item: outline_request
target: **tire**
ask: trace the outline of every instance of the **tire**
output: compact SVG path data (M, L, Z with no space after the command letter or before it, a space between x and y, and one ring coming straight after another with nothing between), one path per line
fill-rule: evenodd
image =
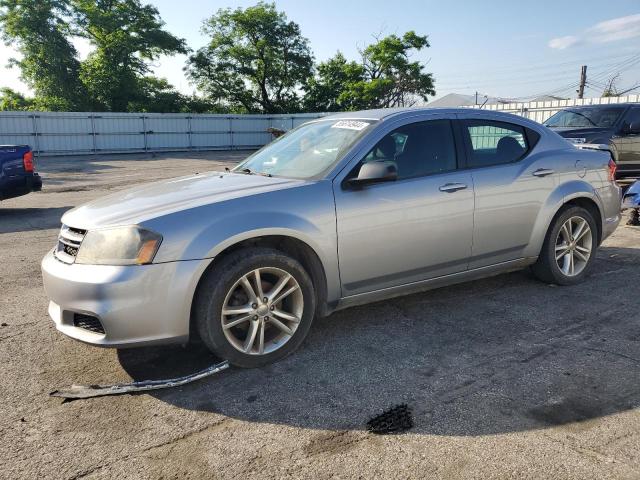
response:
M236 251L224 258L213 268L207 271L197 290L194 311L196 327L202 341L213 353L238 367L251 368L267 365L283 358L298 348L305 338L311 326L315 312L316 298L312 280L298 261L277 250L268 248L249 248ZM260 288L258 288L257 278L260 278ZM256 298L263 292L263 299ZM264 302L264 298L270 298L270 302Z
M574 205L563 209L556 215L549 228L540 254L537 261L532 267L533 274L543 282L561 285L574 285L582 282L588 274L593 264L598 245L597 228L594 218L588 210ZM572 246L572 242L566 241L569 219L571 222L572 234L576 234L582 237ZM589 233L578 230L583 220L589 228ZM585 251L588 245L590 251L586 262L584 261ZM573 254L573 267L569 262L569 258ZM556 260L556 251L560 258ZM573 235L568 236L574 240ZM565 256L561 254L568 252ZM563 225L567 229L563 230Z

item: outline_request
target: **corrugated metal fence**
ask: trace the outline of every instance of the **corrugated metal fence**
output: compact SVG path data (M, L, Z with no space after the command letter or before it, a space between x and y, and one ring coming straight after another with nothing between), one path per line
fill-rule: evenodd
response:
M252 149L260 147L272 140L272 136L266 131L270 127L287 130L324 114L239 115L187 114L99 113L50 112L0 112L0 144L29 144L38 155L69 155L73 154L178 151L224 149ZM623 97L575 99L538 102L491 104L481 108L517 114L542 123L559 110L570 106L640 102L640 95L629 95Z
M488 110L500 111L520 115L541 123L560 110L571 106L590 105L625 103L636 103L640 102L640 95L629 95L628 96L616 97L575 99L548 101L517 103L505 103L485 105L484 107L476 106L471 106L467 108L481 108Z
M227 149L252 149L260 147L272 140L272 135L266 131L270 127L288 130L309 120L322 116L322 114L245 115L113 113L34 112L0 112L0 144L30 144L37 155L61 155L99 153L147 152Z

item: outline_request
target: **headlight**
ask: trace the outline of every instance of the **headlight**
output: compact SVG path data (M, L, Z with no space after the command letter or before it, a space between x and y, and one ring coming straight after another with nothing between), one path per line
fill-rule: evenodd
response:
M582 144L586 143L586 138L567 138L565 139L574 144Z
M162 240L162 236L152 231L135 226L118 227L95 230L89 230L82 241L75 262L79 264L102 265L139 265L151 263Z

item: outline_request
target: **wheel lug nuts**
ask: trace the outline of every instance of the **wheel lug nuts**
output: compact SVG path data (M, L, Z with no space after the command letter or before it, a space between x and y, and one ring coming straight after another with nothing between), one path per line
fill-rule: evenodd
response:
M266 297L264 297L263 300L263 302L266 302L264 303L268 302L268 298Z
M271 311L275 310L275 306L272 305L270 308Z
M258 316L256 314L253 318L253 320L258 320Z
M269 317L267 316L266 316L262 319L265 321L267 321Z
M252 309L257 309L258 305L255 303L252 304Z

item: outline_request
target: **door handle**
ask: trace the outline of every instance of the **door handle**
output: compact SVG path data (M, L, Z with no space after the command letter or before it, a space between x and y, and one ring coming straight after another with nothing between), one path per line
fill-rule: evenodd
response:
M458 191L458 190L462 190L467 188L467 184L457 183L448 183L439 187L439 190L442 192L452 193Z
M538 177L544 177L552 174L555 173L553 169L540 168L531 173L533 174L531 175Z

